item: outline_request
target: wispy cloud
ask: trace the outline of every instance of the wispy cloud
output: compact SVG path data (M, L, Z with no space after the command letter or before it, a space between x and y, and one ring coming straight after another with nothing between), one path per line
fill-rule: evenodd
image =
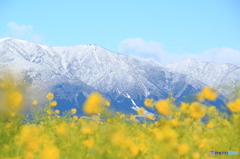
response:
M8 33L7 31L7 36L10 37L26 40L31 41L38 43L43 43L43 37L40 35L36 33L35 32L33 28L33 26L29 25L20 25L15 22L10 22L8 23L7 24L7 25L9 29Z
M141 38L136 38L132 39L126 39L120 42L118 52L126 54L134 57L141 58L147 58L152 59L161 63L165 65L172 63L177 62L184 59L189 58L195 59L201 61L212 62L221 63L219 64L225 63L229 63L233 64L240 65L240 50L236 50L231 48L226 47L218 48L211 48L202 52L203 53L195 54L188 53L178 54L172 54L165 51L162 43L153 41L147 42L145 41Z

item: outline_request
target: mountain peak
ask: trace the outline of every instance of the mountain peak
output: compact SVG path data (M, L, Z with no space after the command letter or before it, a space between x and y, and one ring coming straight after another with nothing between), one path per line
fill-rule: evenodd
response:
M197 64L204 63L204 64L207 62L198 61L194 59L189 58L185 58L187 59L184 59L177 63L191 64Z
M0 43L7 41L11 41L24 43L28 42L28 41L17 39L10 37L5 37L7 38L2 38L0 39Z
M182 60L184 62L196 62L196 60L195 59L187 58Z

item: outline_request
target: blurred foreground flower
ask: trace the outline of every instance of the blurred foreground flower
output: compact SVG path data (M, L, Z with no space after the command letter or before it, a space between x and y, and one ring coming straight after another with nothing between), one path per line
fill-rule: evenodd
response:
M207 87L203 88L203 90L199 93L198 93L197 97L198 101L202 102L206 99L212 101L216 100L218 95L214 90L209 87Z
M228 103L227 106L230 110L231 112L235 112L240 113L240 98L238 99L237 99L234 101Z
M179 155L182 155L180 156L185 155L187 154L189 150L189 146L186 144L180 144L178 148L178 151Z
M167 100L161 100L157 102L156 103L156 108L158 112L159 113L163 115L170 115L172 112L172 106L170 102L168 101L170 100L165 99Z
M191 117L195 119L199 119L205 116L206 110L205 112L205 108L202 107L199 103L195 102L193 102L190 106L189 110L190 112Z
M12 116L12 117L19 113L22 108L23 96L22 92L21 91L20 87L15 84L14 83L14 79L11 77L6 77L0 81L0 114L1 112L5 115L8 116Z
M97 92L93 92L93 93L89 95L89 96L86 100L84 104L83 109L84 113L88 114L89 115L97 114L102 112L103 106L105 104L105 100L101 94Z

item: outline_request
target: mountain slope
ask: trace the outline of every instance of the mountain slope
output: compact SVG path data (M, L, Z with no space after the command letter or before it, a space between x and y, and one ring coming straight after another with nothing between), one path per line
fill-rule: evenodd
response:
M219 64L211 62L202 62L191 59L186 59L176 63L165 66L173 71L174 71L185 74L190 78L192 79L196 79L205 83L208 85L213 87L219 85L227 85L232 86L238 82L240 81L240 67L235 65L229 64Z

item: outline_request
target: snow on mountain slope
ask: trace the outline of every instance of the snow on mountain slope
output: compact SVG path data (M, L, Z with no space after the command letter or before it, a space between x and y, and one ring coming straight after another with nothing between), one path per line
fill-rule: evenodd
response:
M5 68L13 70L15 72L20 72L24 71L26 73L31 73L31 77L36 80L35 82L39 81L43 82L52 79L58 74L59 74L63 71L62 70L59 63L59 58L55 53L54 51L47 51L39 45L38 45L34 43L21 40L19 40L7 38L0 43L0 64L1 68Z
M161 98L166 98L170 92L179 97L186 92L186 88L190 88L195 91L201 88L204 84L199 81L189 78L185 75L170 70L161 66L161 64L147 60L136 59L128 56L112 52L104 48L97 45L81 45L70 47L49 47L17 39L6 38L0 40L0 68L10 68L17 72L24 72L32 80L35 85L43 84L54 85L65 82L84 85L90 87L103 93L122 95L126 97L129 95L133 98L153 96Z
M167 65L166 67L174 71L185 74L189 77L193 79L196 79L205 83L208 85L213 87L219 85L228 85L233 86L233 84L240 81L240 67L235 65L229 64L219 64L211 62L202 62L191 59L186 59L176 63Z

